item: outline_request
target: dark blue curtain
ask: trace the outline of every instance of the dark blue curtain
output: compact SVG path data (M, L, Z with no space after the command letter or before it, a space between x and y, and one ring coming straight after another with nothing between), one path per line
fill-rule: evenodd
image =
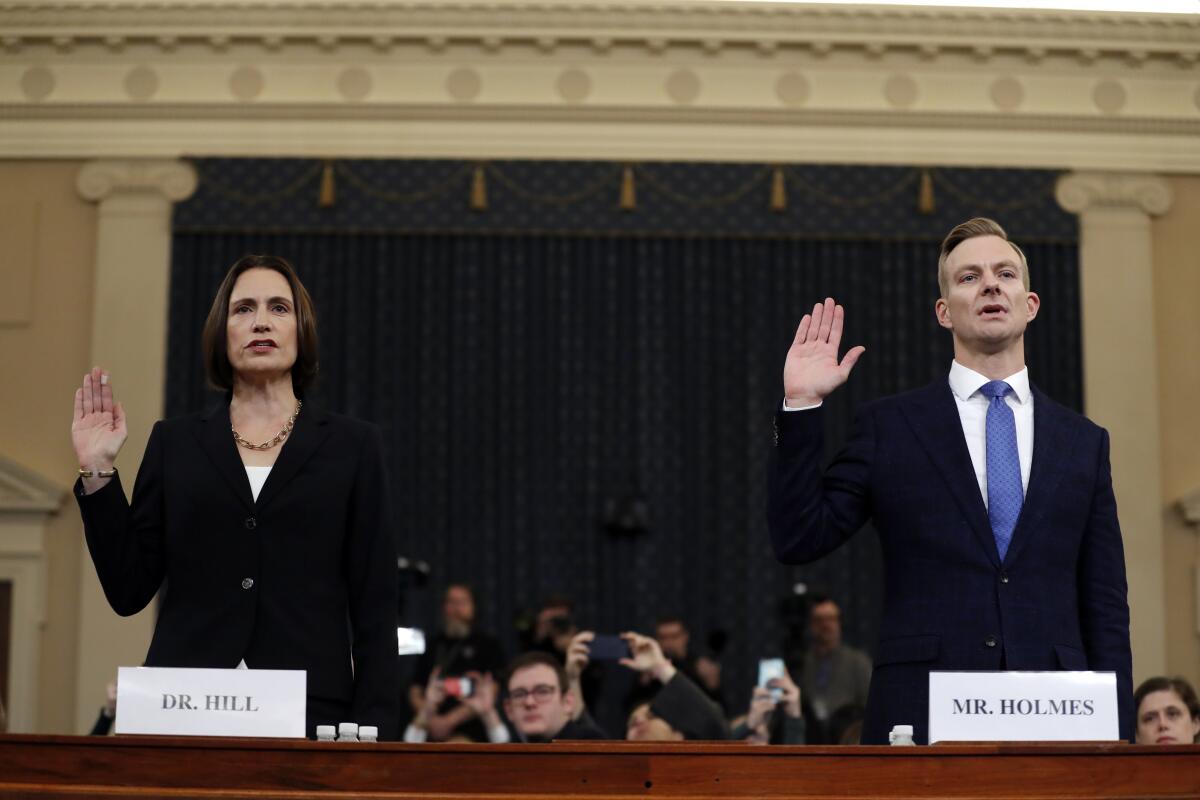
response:
M950 337L935 324L937 237L760 237L530 232L397 232L243 231L178 227L174 236L167 402L169 414L190 412L208 402L198 355L201 324L221 276L237 257L250 252L280 254L296 264L319 309L322 375L313 398L326 407L372 420L382 426L388 448L400 553L428 560L435 569L426 597L410 610L416 623L436 626L437 596L447 580L467 578L479 589L483 623L513 646L512 619L551 591L574 596L580 624L604 631L649 630L659 614L684 615L701 650L707 633L726 631L725 669L738 707L745 702L757 657L781 653L789 622L784 602L797 582L831 593L843 605L846 639L870 649L876 636L881 590L879 545L869 529L824 561L803 567L781 567L770 553L765 528L764 469L774 410L780 401L782 361L799 317L829 293L847 305L846 345L864 343L868 351L848 383L828 404L830 456L860 402L945 377L951 357ZM1040 388L1071 406L1081 406L1077 246L1070 240L1023 241L1044 307L1027 338L1031 375ZM644 499L644 526L605 525Z

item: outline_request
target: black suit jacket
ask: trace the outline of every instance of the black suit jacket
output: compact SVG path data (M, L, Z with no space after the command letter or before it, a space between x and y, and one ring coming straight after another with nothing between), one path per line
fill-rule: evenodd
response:
M1116 673L1121 737L1132 737L1133 724L1129 619L1124 555L1111 481L1108 432L1034 389L1034 446L1028 490L1005 560L1001 561L964 438L958 411L946 378L923 389L874 402L861 409L849 440L822 474L822 411L779 412L769 475L769 526L776 555L787 563L804 563L832 551L871 518L881 538L885 573L884 607L863 732L863 743L884 743L892 724L914 724L917 741L926 740L929 670L1110 670Z
M650 704L651 712L665 721L688 740L723 740L729 738L729 730L722 708L710 698L699 685L690 680L682 671L677 671L675 675L663 685Z
M310 736L312 725L351 721L379 726L381 738L397 738L399 709L396 558L381 438L376 426L305 406L255 502L232 435L227 404L206 413L158 422L151 433L129 504L117 479L90 496L76 486L87 543L106 597L116 612L126 616L142 610L165 583L165 592L145 665L158 666L233 668L243 659L253 668L306 669ZM345 713L348 719L313 718Z

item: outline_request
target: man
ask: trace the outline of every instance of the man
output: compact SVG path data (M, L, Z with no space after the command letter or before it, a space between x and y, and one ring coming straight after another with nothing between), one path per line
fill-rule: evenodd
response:
M504 704L505 713L522 740L528 742L548 742L555 739L571 740L608 739L585 711L578 719L572 719L579 699L568 685L568 678L564 668L554 656L544 652L534 650L517 657L509 667Z
M684 621L679 616L661 616L655 626L655 637L664 655L706 693L710 698L724 709L726 708L721 685L721 664L708 656L692 656L689 650L690 640L690 632Z
M488 733L478 715L455 697L444 697L434 714L422 713L427 686L434 671L442 678L461 677L471 673L485 675L498 674L504 663L502 650L496 638L475 629L476 606L472 587L466 583L456 582L448 585L445 591L442 611L443 629L430 640L425 652L418 661L409 690L409 700L417 718L428 720L430 738L438 742L454 736L464 736L473 741L489 741Z
M777 437L769 472L769 526L776 555L786 563L806 563L832 551L872 518L883 546L886 593L862 742L883 743L892 724L913 724L917 741L927 741L929 670L1110 670L1116 673L1121 737L1132 736L1131 669L1124 556L1111 482L1108 432L1051 400L1030 384L1024 356L1024 331L1038 313L1041 298L1030 290L1027 260L996 222L978 217L955 227L942 244L938 275L941 294L935 305L937 321L953 336L954 358L949 377L920 390L874 402L862 408L846 445L822 475L822 400L845 381L865 348L853 347L837 361L845 311L830 298L802 318L784 366L785 408L776 415Z
M801 677L803 692L819 722L824 726L835 711L849 705L866 706L872 663L865 653L842 643L840 609L834 599L824 596L812 597L809 621L810 643L804 655Z
M561 660L565 660L567 648L572 638L578 631L573 615L573 602L568 596L560 594L552 594L544 599L538 610L530 636L530 649L543 651L558 656Z

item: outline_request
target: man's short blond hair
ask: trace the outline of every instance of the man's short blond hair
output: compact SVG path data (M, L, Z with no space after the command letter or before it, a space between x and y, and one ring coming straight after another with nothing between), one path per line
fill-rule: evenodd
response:
M1006 232L1000 224L991 219L983 217L976 217L960 224L951 230L942 242L938 264L938 280L941 297L947 297L950 289L950 277L945 270L950 253L960 244L968 239L985 236L996 236L1007 242L1017 254L1021 266L1022 280L1027 292L1030 288L1030 280L1028 264L1024 253L1016 243L1010 240Z

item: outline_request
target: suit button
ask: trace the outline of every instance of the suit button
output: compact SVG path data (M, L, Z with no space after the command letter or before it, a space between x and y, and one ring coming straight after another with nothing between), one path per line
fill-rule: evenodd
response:
M1002 584L1009 584L1009 579L1007 573L1001 573L1000 580Z
M254 530L257 524L255 518L251 517L245 520L244 525L246 529L250 530Z
M984 641L985 646L991 648L995 647L997 643L996 637L992 636L988 636Z
M246 590L248 590L253 587L255 581L251 578L245 578L241 583L241 587Z

